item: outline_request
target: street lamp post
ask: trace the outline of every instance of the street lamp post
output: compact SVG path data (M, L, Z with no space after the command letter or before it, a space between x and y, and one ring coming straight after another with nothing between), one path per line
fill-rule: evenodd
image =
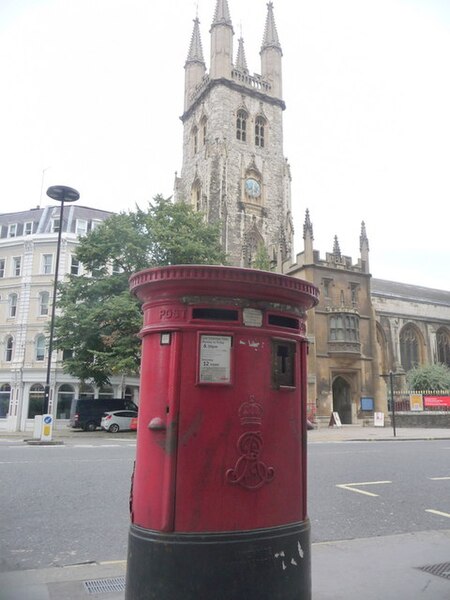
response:
M60 202L60 215L58 233L56 256L55 272L53 290L53 296L51 314L48 354L46 381L44 392L43 414L48 413L50 390L50 378L52 357L55 317L55 309L57 293L58 276L60 257L61 241L61 237L63 225L64 203L77 201L80 196L78 191L69 187L61 185L48 187L47 195L51 198Z

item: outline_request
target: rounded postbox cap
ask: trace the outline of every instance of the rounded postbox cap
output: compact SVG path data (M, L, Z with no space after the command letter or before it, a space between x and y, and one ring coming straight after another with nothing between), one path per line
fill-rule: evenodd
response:
M318 289L312 284L301 279L262 270L223 266L201 265L174 265L147 269L130 276L130 288L141 300L146 301L156 297L170 297L191 295L200 296L219 296L237 298L245 298L250 300L261 301L277 302L301 307L305 309L311 308L318 303Z

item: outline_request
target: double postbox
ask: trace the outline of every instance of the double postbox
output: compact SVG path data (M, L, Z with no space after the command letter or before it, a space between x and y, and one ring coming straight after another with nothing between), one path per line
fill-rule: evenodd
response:
M131 289L143 302L141 381L136 457L130 503L131 513L126 590L126 600L220 600L309 599L311 592L310 569L310 531L306 501L306 360L305 311L317 303L318 290L308 282L274 273L233 267L181 265L139 271L130 280Z

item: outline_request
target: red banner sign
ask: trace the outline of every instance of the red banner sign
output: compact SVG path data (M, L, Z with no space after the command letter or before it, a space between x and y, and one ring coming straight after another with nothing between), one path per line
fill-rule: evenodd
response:
M424 395L424 407L446 407L450 408L450 396L428 396Z

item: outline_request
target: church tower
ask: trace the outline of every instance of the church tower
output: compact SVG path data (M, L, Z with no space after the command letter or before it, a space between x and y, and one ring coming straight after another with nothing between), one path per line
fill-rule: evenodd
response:
M196 210L204 212L209 223L220 221L222 242L230 264L246 267L252 266L258 253L265 248L273 269L280 271L282 263L291 257L293 249L293 232L290 190L290 168L283 154L283 113L285 106L282 96L282 51L275 22L272 2L268 3L261 51L261 74L249 74L243 36L238 39L236 56L233 52L234 31L227 0L217 0L210 35L211 50L209 72L205 63L201 39L199 18L195 19L185 70L184 112L181 118L184 127L183 140L183 161L181 175L175 179L175 201L190 202Z

